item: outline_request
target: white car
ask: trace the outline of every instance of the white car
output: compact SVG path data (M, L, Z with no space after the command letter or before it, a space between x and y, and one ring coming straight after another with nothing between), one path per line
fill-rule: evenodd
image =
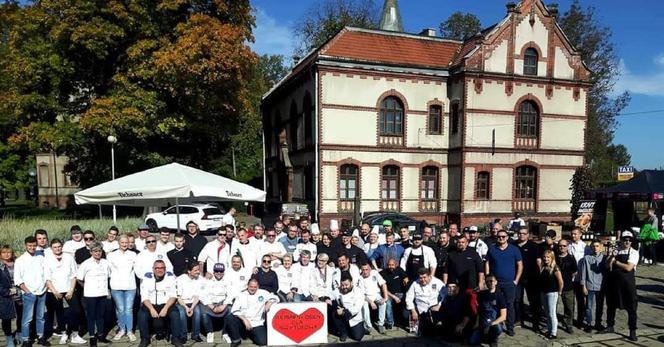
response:
M179 205L180 229L185 231L186 223L193 220L199 227L200 231L215 231L222 226L222 221L223 213L219 207L209 204L190 204L186 205ZM177 229L177 215L176 206L173 206L161 212L153 213L147 215L145 222L150 228L150 232L157 232L159 228L165 227L171 229Z

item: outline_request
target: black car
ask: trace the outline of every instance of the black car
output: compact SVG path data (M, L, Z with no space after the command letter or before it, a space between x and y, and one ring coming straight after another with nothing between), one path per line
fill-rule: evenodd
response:
M401 226L407 226L411 227L411 233L419 233L427 224L424 220L419 221L414 219L403 213L393 212L377 211L375 212L367 212L363 214L362 223L368 223L372 226L378 225L382 229L383 222L386 220L390 220L393 226L392 230L397 233Z

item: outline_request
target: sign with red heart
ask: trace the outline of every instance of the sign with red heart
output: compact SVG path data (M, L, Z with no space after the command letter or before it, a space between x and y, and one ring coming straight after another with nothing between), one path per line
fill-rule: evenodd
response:
M287 345L317 343L327 343L327 311L325 303L286 303L273 305L268 313L268 345Z

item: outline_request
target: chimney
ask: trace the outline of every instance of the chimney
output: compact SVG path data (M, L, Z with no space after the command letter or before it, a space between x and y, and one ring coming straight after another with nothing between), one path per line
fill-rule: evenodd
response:
M430 28L424 28L419 34L420 36L429 37L435 37L437 36L436 31L436 29Z
M389 31L402 32L404 31L402 22L397 2L397 0L385 0L380 23L379 29Z
M293 55L292 57L293 67L297 65L300 62L301 58L299 55Z
M516 10L517 4L511 1L506 4L507 12L510 13L516 12Z
M558 17L559 13L559 8L557 3L552 3L547 6L548 11L550 12L551 16L555 18Z

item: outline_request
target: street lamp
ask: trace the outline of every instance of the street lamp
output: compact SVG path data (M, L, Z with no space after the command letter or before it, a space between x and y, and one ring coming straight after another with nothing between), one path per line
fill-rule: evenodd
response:
M112 175L112 180L115 180L115 174L114 153L114 146L116 142L117 144L117 137L113 136L114 135L110 135L107 137L107 141L111 144L111 161L112 169L111 167ZM116 225L117 223L116 209L116 205L114 203L113 208L113 224Z
M31 168L28 173L30 177L30 200L35 199L36 202L37 200L37 189L36 191L35 187L37 184L36 180L37 172L35 168Z

